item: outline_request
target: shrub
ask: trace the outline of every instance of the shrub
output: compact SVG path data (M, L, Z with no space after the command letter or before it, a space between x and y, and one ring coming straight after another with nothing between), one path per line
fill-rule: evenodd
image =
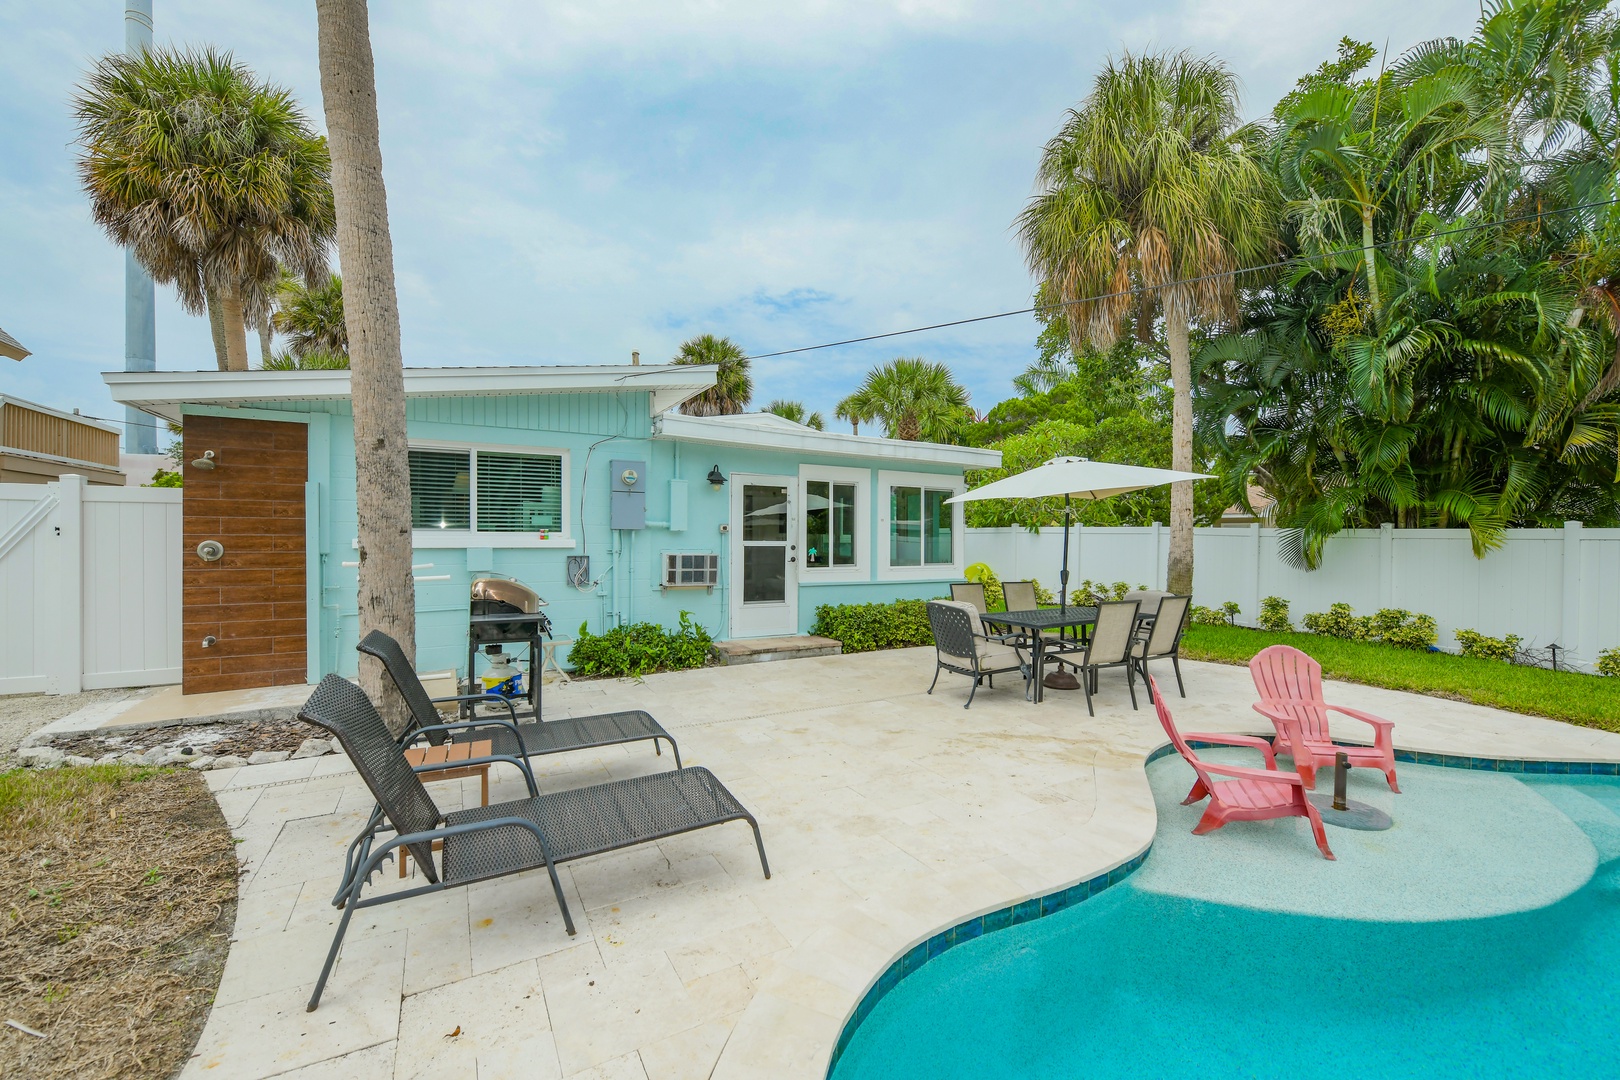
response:
M1235 625L1237 616L1241 613L1241 607L1236 601L1226 601L1221 606L1221 612L1226 618L1229 624Z
M1192 605L1189 609L1189 619L1193 624L1208 625L1227 625L1229 621L1228 615L1224 611L1198 605Z
M152 481L143 486L153 488L183 488L183 477L181 472L177 470L171 471L160 468L154 472Z
M1031 579L1031 583L1036 599L1037 606L1055 605L1057 601L1056 596L1036 579Z
M991 567L984 563L976 563L964 568L964 578L971 582L979 582L984 586L986 609L992 611L1004 608L1004 597L1000 580Z
M1615 677L1620 677L1620 646L1601 651L1598 655L1596 661L1596 670L1601 675Z
M841 641L844 653L851 653L932 644L933 638L926 611L926 600L897 600L889 603L822 605L817 608L817 618L811 633Z
M1455 631L1455 637L1461 648L1461 654L1465 656L1508 661L1512 660L1522 639L1520 636L1511 634L1499 639L1486 636L1472 629L1463 628Z
M1260 629L1272 633L1289 632L1293 629L1289 613L1289 603L1285 598L1270 595L1262 600L1257 623Z
M1354 616L1352 607L1345 603L1333 603L1327 612L1307 613L1303 619L1303 627L1310 632L1350 640L1362 640L1369 637L1369 620L1361 619Z
M680 614L680 626L674 630L666 630L657 624L646 622L614 627L600 635L589 633L588 623L582 623L575 643L568 653L568 662L581 676L639 676L657 671L686 669L705 666L713 639L702 626L692 621L691 613L683 610Z
M1423 651L1431 649L1437 641L1439 635L1435 618L1425 614L1412 615L1410 622L1403 622L1384 633L1381 639L1387 644L1402 648Z
M1111 584L1104 582L1095 582L1087 579L1080 582L1079 586L1071 592L1070 603L1076 606L1092 606L1104 602L1122 600L1127 592L1131 591L1131 587L1127 581L1117 581ZM1142 591L1147 589L1147 585L1137 585L1136 589Z

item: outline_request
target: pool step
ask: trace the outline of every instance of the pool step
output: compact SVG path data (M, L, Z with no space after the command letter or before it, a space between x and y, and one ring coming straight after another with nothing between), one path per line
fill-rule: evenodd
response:
M1588 835L1597 850L1600 864L1620 858L1620 817L1603 801L1589 795L1578 786L1555 783L1537 783L1532 787L1567 816Z

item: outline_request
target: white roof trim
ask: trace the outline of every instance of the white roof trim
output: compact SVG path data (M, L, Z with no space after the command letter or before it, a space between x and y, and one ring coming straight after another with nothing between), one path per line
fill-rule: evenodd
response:
M405 368L404 378L406 398L504 396L563 393L646 391L650 396L650 414L655 416L714 386L717 368L711 365L559 365L520 367ZM181 405L252 405L270 402L344 399L350 396L349 370L215 372L207 371L104 372L102 376L116 401L172 421L181 419Z
M654 420L653 438L783 452L946 466L956 469L980 469L1000 467L1001 451L818 431L771 414L744 414L728 416L702 417L668 413Z

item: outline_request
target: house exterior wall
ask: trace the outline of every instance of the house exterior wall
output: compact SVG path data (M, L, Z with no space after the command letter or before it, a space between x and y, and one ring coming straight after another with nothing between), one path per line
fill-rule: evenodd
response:
M597 633L619 623L650 621L673 627L684 609L717 638L732 637L733 565L732 525L733 484L715 492L705 477L716 464L728 479L736 472L786 477L802 493L801 470L825 467L864 476L859 524L867 557L857 569L817 581L815 573L802 575L798 590L797 633L810 630L817 605L943 595L946 582L959 579L963 536L957 520L955 563L911 572L885 569L887 505L879 480L897 471L895 464L718 446L654 437L645 392L413 400L407 405L411 444L545 450L566 456L566 535L470 542L418 533L416 545L418 667L424 670L465 669L469 583L486 574L510 575L535 589L546 601L557 639L575 639L582 623ZM357 671L358 611L354 544L357 536L352 420L347 401L287 403L274 409L186 409L188 416L225 412L279 417L307 424L309 435L307 510L310 642L307 677ZM636 532L609 529L610 461L644 461L647 527ZM714 588L661 589L662 555L718 553L721 583ZM904 473L960 490L961 469L905 465ZM567 558L588 555L594 588L577 589L567 581ZM685 481L684 530L680 491L671 480Z

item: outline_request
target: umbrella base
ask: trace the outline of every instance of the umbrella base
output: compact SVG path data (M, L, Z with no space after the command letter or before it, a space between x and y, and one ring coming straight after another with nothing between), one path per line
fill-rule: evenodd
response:
M1046 674L1043 680L1043 684L1046 688L1062 690L1076 690L1080 688L1080 684L1077 678L1067 670L1059 669Z

